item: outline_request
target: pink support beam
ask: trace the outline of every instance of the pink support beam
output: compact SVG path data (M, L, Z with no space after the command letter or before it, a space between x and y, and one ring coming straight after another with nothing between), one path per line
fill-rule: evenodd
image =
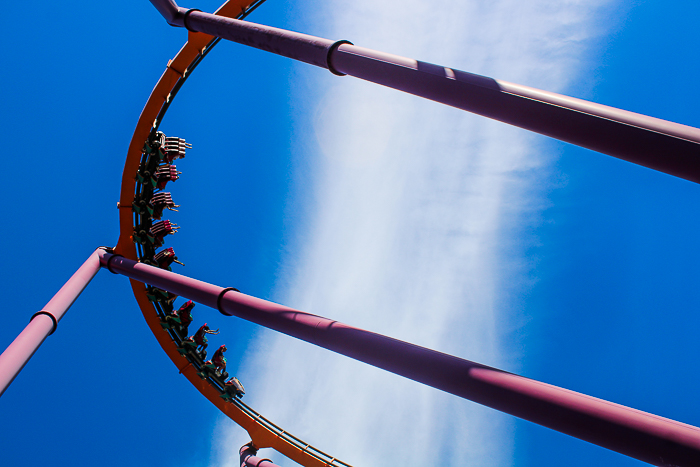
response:
M170 24L201 32L325 68L339 75L345 74L399 90L487 117L695 182L700 184L700 129L582 100L411 59L355 46L346 41L335 41L178 7L172 0L151 0Z
M700 428L661 417L516 375L497 369L344 324L163 270L100 251L101 263L112 271L182 296L219 310L226 315L236 316L433 387L573 436L655 465L697 467L700 463Z
M102 250L96 250L64 285L42 310L34 314L30 322L25 328L0 356L0 395L2 395L46 338L55 331L58 323L80 294L100 269L100 260L97 252Z
M252 445L252 442L241 447L239 452L240 456L241 467L280 467L273 463L268 459L256 457L257 451Z

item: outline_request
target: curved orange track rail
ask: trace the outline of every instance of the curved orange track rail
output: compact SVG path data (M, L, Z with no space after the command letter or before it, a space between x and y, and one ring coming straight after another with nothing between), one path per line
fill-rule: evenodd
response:
M180 355L168 332L161 327L157 311L146 296L146 286L142 283L131 279L132 289L146 321L160 345L178 369L211 403L248 432L256 448L272 448L298 463L308 467L319 467L347 465L329 457L329 462L313 452L323 453L298 440L297 445L289 441L290 436L238 401L234 403L223 401L217 389L198 376L196 370L184 356ZM132 239L133 229L133 214L131 208L136 186L135 176L139 167L143 146L163 105L169 101L172 91L180 78L188 72L188 68L215 37L197 32L189 32L188 41L168 64L165 71L154 88L140 116L129 146L122 179L119 208L120 236L114 252L138 262L136 247ZM247 9L253 2L249 0L228 0L215 14L228 17L237 17Z

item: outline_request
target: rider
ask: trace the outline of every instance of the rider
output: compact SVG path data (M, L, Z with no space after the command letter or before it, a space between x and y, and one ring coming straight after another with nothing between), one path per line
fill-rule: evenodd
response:
M218 334L219 330L215 331L211 331L206 322L192 337L197 346L196 351L202 351L206 349L208 345L208 341L205 334Z
M153 262L157 264L157 266L163 269L171 270L170 265L174 262L184 266L184 263L180 262L175 254L174 249L172 247L159 251L153 258Z
M165 316L165 322L172 326L179 327L179 334L186 334L189 326L193 320L191 313L195 305L192 300L188 300L176 310L174 310L169 314Z
M226 367L226 359L223 354L227 350L226 345L222 345L217 350L212 357L211 362L222 374Z
M176 311L173 313L180 319L180 325L186 328L191 324L192 320L191 312L195 305L192 300L188 300Z

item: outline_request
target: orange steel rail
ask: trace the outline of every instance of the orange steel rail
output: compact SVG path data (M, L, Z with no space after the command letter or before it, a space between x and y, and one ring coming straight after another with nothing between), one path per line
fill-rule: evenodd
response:
M289 434L266 419L235 397L231 403L221 398L219 391L206 380L199 377L194 366L178 352L177 346L166 330L161 327L157 311L146 295L146 286L141 282L130 280L134 295L149 327L163 349L178 369L211 403L248 432L256 448L272 448L305 467L338 467L347 465ZM129 146L122 179L119 207L120 236L114 252L134 261L138 261L137 250L132 238L134 217L131 208L136 186L135 175L138 171L144 144L153 128L157 126L156 120L163 106L170 103L173 91L180 78L186 76L189 68L215 37L197 32L189 32L187 42L172 60L168 62L166 69L153 90L140 116ZM245 12L255 1L249 0L229 0L216 11L217 15L235 18Z

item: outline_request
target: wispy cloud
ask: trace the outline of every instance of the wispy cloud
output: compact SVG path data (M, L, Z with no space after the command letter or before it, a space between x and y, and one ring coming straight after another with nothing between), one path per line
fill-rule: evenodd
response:
M518 353L500 338L518 324L517 304L509 297L526 288L528 229L535 223L544 199L540 186L551 156L543 152L543 140L517 129L351 78L329 80L309 74L315 93L292 97L310 101L313 134L301 133L296 147L314 149L313 172L296 176L312 186L310 218L297 227L299 241L291 246L284 289L278 295L285 304L472 360L517 371ZM435 458L449 459L449 465L491 466L511 464L512 452L511 420L507 416L295 340L268 331L244 364L243 373L251 405L290 432L343 460L358 465L430 465ZM314 32L330 37L347 38L360 45L549 90L561 91L576 77L591 39L598 33L591 16L605 1L511 0L440 2L358 0L354 2L324 2L313 20ZM233 453L247 440L240 429L226 435Z

